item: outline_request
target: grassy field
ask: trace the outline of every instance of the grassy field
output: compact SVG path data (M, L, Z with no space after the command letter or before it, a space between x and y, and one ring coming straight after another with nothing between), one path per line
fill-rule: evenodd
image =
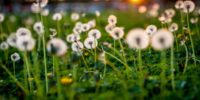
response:
M199 18L199 15L191 13L183 13L176 9L174 9L175 15L169 23L162 23L155 17L148 16L146 13L142 14L135 11L119 11L111 10L103 11L98 18L95 14L89 13L83 14L78 21L71 21L71 13L66 12L62 15L62 19L59 21L52 20L53 12L52 12L47 16L43 16L39 14L30 13L12 14L5 14L5 20L0 23L1 50L0 51L0 96L1 100L29 99L68 100L68 99L73 100L114 100L151 99L155 100L160 99L173 99L195 100L200 98L200 59L200 45L199 47L200 38L199 27L200 25L198 20L197 23L191 23L190 18ZM126 37L132 29L141 28L145 30L147 26L153 24L159 29L168 29L173 22L177 23L179 27L177 31L172 32L174 39L173 45L168 48L161 50L156 50L150 45L144 49L132 48L131 49L126 40ZM79 22L86 23L92 20L96 20L96 25L92 29L98 29L101 33L101 38L96 41L98 41L98 45L92 49L87 48L86 46L78 52L76 52L71 49L72 43L66 40L67 36L72 33L76 23ZM6 48L1 44L7 40L7 39L12 32L16 33L20 27L25 27L32 33L31 36L35 41L34 49L28 50L20 50L20 47L16 46L17 47L10 46ZM124 35L121 39L114 40L112 36L105 30L105 27L108 23L108 17L114 14L117 18L117 22L116 27L124 27ZM46 45L54 38L61 39L63 44L67 45L67 51L61 56L56 55L57 51L49 50ZM44 27L44 32L41 36L37 34L33 27L35 22L42 22ZM79 41L83 43L88 36L89 31L81 32ZM10 58L15 53L19 54L20 58L19 60L15 61ZM51 37L55 30L57 34L52 39ZM160 15L166 10L164 9L159 11ZM57 49L62 49L62 47Z

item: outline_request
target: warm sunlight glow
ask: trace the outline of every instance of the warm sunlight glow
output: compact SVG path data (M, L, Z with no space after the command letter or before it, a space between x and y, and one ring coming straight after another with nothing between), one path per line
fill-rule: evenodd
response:
M131 3L136 4L140 4L144 1L142 0L130 0Z

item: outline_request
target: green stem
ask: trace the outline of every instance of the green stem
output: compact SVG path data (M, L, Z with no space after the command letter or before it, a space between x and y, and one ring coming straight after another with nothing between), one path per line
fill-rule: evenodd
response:
M188 49L185 43L184 46L186 54L186 57L185 62L184 69L183 73L185 73L187 69L188 61L189 57L188 56Z
M89 68L88 64L87 64L85 59L82 53L81 56L85 65L87 70L89 70Z
M121 40L119 40L119 43L122 50L122 55L125 63L127 63L127 61L125 55L124 48L122 44Z
M175 86L174 73L174 50L172 49L174 49L172 45L171 50L171 79L172 89L175 90Z
M44 33L43 35L43 57L44 57L43 61L45 69L45 82L46 86L45 84L46 88L46 93L48 93L48 82L47 69L47 61L46 54L46 50L45 43L46 45Z
M15 62L13 60L13 73L15 78L16 78L15 69Z
M194 61L195 66L196 66L196 62L195 58L196 58L194 46L193 39L191 35L191 33L189 21L189 14L187 12L187 22L189 33L189 37L191 42L192 50L192 54L193 52L192 56Z

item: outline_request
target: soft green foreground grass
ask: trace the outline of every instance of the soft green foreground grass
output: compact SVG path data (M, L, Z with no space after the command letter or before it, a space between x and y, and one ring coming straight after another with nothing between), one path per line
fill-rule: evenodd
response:
M99 60L95 63L93 55L86 50L82 53L89 67L92 72L85 72L85 66L82 58L74 53L69 49L65 56L61 58L55 58L57 64L58 72L61 77L66 77L70 78L74 81L69 84L61 84L61 91L57 87L60 77L57 82L57 74L53 76L49 75L48 79L49 91L46 95L45 90L45 82L43 58L43 52L42 48L37 52L37 45L33 52L28 52L28 59L32 76L35 76L31 82L33 83L33 90L26 94L20 86L25 87L27 86L24 81L23 66L25 63L23 59L23 53L14 48L4 51L0 50L0 97L2 100L7 99L18 99L22 98L27 99L48 99L52 100L59 99L65 99L86 100L90 99L99 100L107 100L148 99L176 99L174 100L181 99L191 100L200 98L200 64L198 60L196 67L191 57L192 51L191 46L189 41L185 42L189 51L189 60L186 72L183 73L185 61L185 54L186 54L184 46L180 46L180 39L178 39L178 45L175 46L174 53L175 58L174 63L175 73L174 71L175 88L172 89L171 79L170 58L170 50L166 50L166 60L161 53L150 48L141 51L142 57L142 71L138 69L138 51L130 49L123 41L124 49L128 66L133 70L131 71L124 70L126 65L110 55L114 55L121 60L121 55L119 52L120 48L120 44L116 41L116 54L113 50L103 46L101 42L106 41L113 43L113 40L109 37L104 28L107 23L107 16L114 13L118 18L118 26L125 27L126 34L130 29L138 27L144 28L150 24L154 24L161 29L161 25L157 19L145 17L145 15L137 14L131 11L122 12L116 11L108 11L101 14L101 17L97 19L97 28L101 30L102 34L102 38L99 41L97 52L99 55L104 49L106 52L106 59L107 63L106 66ZM23 14L21 15L17 15L17 21L13 23L8 21L8 17L2 24L4 34L1 33L0 36L8 36L9 33L14 32L20 27L26 27L30 29L34 38L37 39L37 34L32 30L32 26L27 26L23 24L23 20L28 17L34 17L36 22L38 20L37 15L31 14ZM61 32L61 37L64 41L67 34L71 34L74 23L70 21L69 15L66 15L62 20L59 27ZM49 40L49 34L50 36L49 28L56 28L57 26L56 22L52 21L50 16L48 17L43 17L44 25L46 30L44 39ZM10 55L15 52L19 52L21 57L20 61L16 62L16 77L20 85L16 83L16 81L8 74L13 74L13 64L10 58ZM200 50L198 33L192 36L194 39L195 51L197 58L200 58ZM47 53L47 68L49 73L53 72L53 56ZM90 14L80 20L86 22L91 19L96 18L94 15ZM176 22L180 22L180 18L178 17L172 20ZM192 31L195 31L195 27L191 25ZM84 40L87 35L83 36L80 41ZM182 34L180 28L177 34ZM25 88L25 92L30 89ZM69 48L72 45L68 44Z

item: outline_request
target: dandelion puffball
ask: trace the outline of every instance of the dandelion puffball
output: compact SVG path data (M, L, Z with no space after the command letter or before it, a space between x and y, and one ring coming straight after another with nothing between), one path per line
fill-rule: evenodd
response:
M107 24L109 25L106 25L105 29L107 33L111 33L115 26L116 25Z
M178 9L183 9L184 5L184 2L182 0L178 0L175 4L175 8Z
M16 47L16 44L17 38L15 33L11 33L7 39L7 43L12 47Z
M88 24L90 28L94 28L96 25L96 21L94 20L90 20L88 23Z
M31 37L31 31L29 29L25 28L19 28L16 33L17 38L20 37Z
M62 14L60 13L55 13L52 18L54 21L60 21L62 18Z
M37 31L35 32L39 35L42 35L44 32L44 27L42 23L43 22L36 22L33 27L34 31Z
M34 49L35 45L35 41L31 36L29 37L17 37L17 43L16 41L17 47L20 51L30 51Z
M86 23L87 24L82 24L81 30L84 32L88 31L90 28L90 26Z
M148 27L147 25L146 31L149 36L152 36L156 31L157 33L157 27L154 25L149 25Z
M15 52L16 53L14 53L10 56L12 61L15 62L20 60L20 55L19 54Z
M4 14L0 13L0 23L4 21Z
M7 42L4 42L0 43L0 49L2 50L6 50L10 47L9 46Z
M113 28L110 34L110 35L113 39L118 40L122 38L123 38L124 34L124 32L123 28L119 27L115 27L114 30Z
M80 35L76 34L71 34L69 35L68 35L66 39L68 43L69 42L76 42L80 40Z
M139 49L143 49L147 48L149 44L149 40L150 40L148 35L145 30L139 28L135 28L137 29L134 29L128 32L127 36L126 37L126 41L128 44L130 48Z
M30 10L34 13L40 13L41 10L39 6L35 4L32 4L30 9L32 9Z
M194 24L198 23L198 17L194 17L196 18L191 18L190 21L193 25Z
M195 7L195 5L193 1L187 0L185 1L184 2L183 12L186 13L190 13L194 11Z
M110 15L108 18L108 23L112 25L116 25L117 23L117 17L114 15Z
M72 21L76 21L79 20L80 16L78 13L72 13L71 15L71 19Z
M178 24L177 23L173 23L169 26L168 30L171 32L174 32L178 30Z
M159 51L170 48L172 46L173 46L174 41L174 37L172 33L169 31L165 29L161 29L159 30L158 31L158 32L154 34L151 41L151 45L155 50L159 50Z
M58 38L54 38L50 40L47 44L47 51L50 53L54 54L58 56L62 56L66 53L68 48L64 41Z
M49 14L49 9L43 9L41 13L42 16L48 16Z
M93 29L89 31L88 36L88 37L92 37L96 39L99 39L101 36L101 32L97 29Z
M89 37L85 39L84 44L87 49L92 49L96 48L98 44L97 40L91 37Z
M76 52L80 52L84 47L82 42L79 41L72 43L72 47L71 45L72 50Z
M100 11L96 10L95 13L98 18L101 14Z

